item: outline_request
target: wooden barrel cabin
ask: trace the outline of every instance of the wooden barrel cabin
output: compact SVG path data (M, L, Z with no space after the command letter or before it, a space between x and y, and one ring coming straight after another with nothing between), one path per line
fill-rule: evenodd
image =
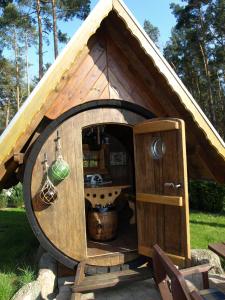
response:
M84 261L91 266L114 266L131 262L141 256L152 257L152 247L155 243L159 244L178 265L187 265L190 258L189 214L188 199L188 178L201 178L225 182L225 145L221 138L173 70L121 0L101 0L44 76L0 138L0 169L1 187L7 188L19 181L23 182L25 203L28 220L41 245L61 263L70 268L74 268L78 262Z

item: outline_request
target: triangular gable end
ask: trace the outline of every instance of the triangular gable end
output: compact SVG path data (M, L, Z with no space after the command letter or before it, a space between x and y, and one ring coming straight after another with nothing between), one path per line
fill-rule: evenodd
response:
M81 53L83 49L87 44L90 38L98 29L103 21L113 10L117 15L126 25L127 29L130 33L138 42L140 47L143 51L153 62L159 73L164 76L171 90L178 96L180 101L186 110L190 114L196 125L204 134L208 141L223 161L225 160L225 144L193 98L181 81L157 48L137 22L134 17L122 1L118 0L101 0L90 14L65 48L52 65L13 119L8 127L0 138L0 165L2 166L15 152L19 152L42 119L45 114L53 104L54 97L48 97L55 92L64 81L64 75L70 68L74 61ZM0 168L0 178L5 174L5 167Z

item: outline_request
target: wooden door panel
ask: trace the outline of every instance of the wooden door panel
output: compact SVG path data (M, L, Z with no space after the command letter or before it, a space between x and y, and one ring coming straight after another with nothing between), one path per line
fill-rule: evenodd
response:
M163 230L163 226L160 226L160 221L163 221L161 217L161 215L159 215L159 209L158 205L141 202L137 201L137 217L138 227L137 225L138 233L138 248L140 253L147 256L151 256L151 252L149 252L154 244L159 242L158 241L157 233ZM158 236L162 237L162 234ZM141 225L140 227L140 223L141 221Z
M135 165L136 177L137 222L138 226L138 236L139 252L144 255L151 256L152 250L152 246L157 243L173 258L176 263L183 265L185 261L187 262L190 256L189 233L188 193L187 188L187 181L186 158L184 121L176 119L168 119L164 120L150 120L134 126ZM165 152L162 157L158 159L154 159L151 154L151 144L156 138L160 138L164 142L165 148Z

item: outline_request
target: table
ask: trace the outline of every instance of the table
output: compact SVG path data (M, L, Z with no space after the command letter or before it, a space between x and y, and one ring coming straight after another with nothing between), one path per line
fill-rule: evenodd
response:
M209 249L224 259L225 259L225 243L216 243L214 244L209 244L208 247Z
M84 190L85 194L85 198L90 201L93 207L97 204L105 205L108 204L113 204L113 203L115 200L120 194L122 190L130 187L130 185L101 185L97 186L85 185Z

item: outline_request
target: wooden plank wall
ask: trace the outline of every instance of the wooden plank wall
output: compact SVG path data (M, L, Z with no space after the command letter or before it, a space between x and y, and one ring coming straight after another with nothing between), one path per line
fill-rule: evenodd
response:
M131 68L129 60L122 52L110 36L102 30L99 30L91 39L79 58L79 60L75 62L73 67L66 73L67 81L56 97L53 105L47 113L46 116L52 119L54 119L65 111L74 106L89 101L99 99L118 99L132 102L147 108L158 116L166 113L149 94L146 87L144 87L142 81L136 76L136 72Z
M202 143L206 143L204 135L197 136L198 130L185 109L178 100L176 94L172 92L167 83L158 72L153 63L147 57L143 56L143 52L136 40L131 38L130 34L126 29L122 21L118 21L114 13L110 13L108 17L104 20L101 27L89 41L88 45L83 50L71 69L65 74L64 78L63 87L59 86L55 93L50 96L55 98L53 106L47 111L46 116L53 119L65 111L74 106L89 101L99 99L119 99L129 101L142 106L150 110L158 117L176 117L184 119L187 123L187 139L188 159L190 162L189 172L192 177L201 177L212 178L216 175L219 178L218 169L218 157L212 160L208 159L204 160L202 155L196 149L194 156L189 155L189 148L193 148L201 140ZM205 148L208 152L207 157L211 155L206 144Z

